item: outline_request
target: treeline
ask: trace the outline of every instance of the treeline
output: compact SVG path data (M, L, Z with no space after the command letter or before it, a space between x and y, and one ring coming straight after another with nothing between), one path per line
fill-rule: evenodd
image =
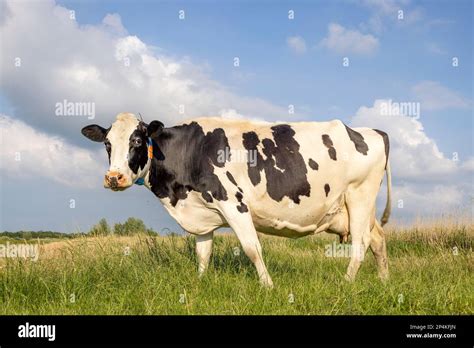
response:
M152 229L147 227L141 219L130 217L123 223L117 223L112 226L111 227L104 217L87 232L75 233L68 233L49 231L34 231L0 232L0 237L7 237L15 239L27 239L48 238L69 239L87 235L96 236L102 236L116 234L114 235L126 236L140 233L151 234L157 234L157 232Z
M133 235L139 233L154 234L158 233L152 229L147 227L141 219L130 217L123 223L116 223L112 228L108 223L105 218L101 219L97 224L93 226L89 232L89 234L97 236L100 235L107 235L114 234L124 236L129 235Z
M50 231L24 231L10 232L6 231L4 232L0 232L0 237L7 237L15 239L26 239L49 238L75 238L82 235L85 235L85 233L66 233Z

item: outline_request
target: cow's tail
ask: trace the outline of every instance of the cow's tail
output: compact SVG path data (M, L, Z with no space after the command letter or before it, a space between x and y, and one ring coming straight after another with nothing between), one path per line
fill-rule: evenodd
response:
M386 166L387 188L387 199L386 204L381 220L381 226L384 226L388 221L390 216L391 210L391 172L389 160L387 158Z

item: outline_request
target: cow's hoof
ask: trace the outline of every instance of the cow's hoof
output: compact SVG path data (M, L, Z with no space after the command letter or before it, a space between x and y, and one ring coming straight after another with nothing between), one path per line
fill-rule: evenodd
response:
M348 274L345 274L344 279L347 281L352 283L353 281L354 283L355 277L356 276L352 276Z
M265 279L261 279L260 282L261 286L267 289L273 289L274 287L274 285L271 279L269 278Z
M389 274L388 272L378 273L379 278L382 282L383 283L387 283L389 279Z

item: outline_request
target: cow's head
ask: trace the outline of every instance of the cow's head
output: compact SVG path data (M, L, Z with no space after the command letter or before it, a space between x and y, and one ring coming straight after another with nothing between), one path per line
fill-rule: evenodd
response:
M81 132L85 136L93 141L104 143L108 154L110 167L105 175L104 182L104 187L109 188L115 191L126 189L145 176L149 169L152 155L152 150L150 154L149 144L151 137L159 133L163 129L163 124L158 121L153 121L148 125L138 119L134 114L128 113L122 113L117 116L116 121L107 129L95 124L84 127Z

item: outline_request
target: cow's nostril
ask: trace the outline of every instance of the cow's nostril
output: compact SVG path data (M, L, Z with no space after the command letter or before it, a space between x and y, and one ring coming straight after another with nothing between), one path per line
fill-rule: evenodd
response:
M122 174L118 174L117 177L118 180L120 180L124 177L123 176Z

